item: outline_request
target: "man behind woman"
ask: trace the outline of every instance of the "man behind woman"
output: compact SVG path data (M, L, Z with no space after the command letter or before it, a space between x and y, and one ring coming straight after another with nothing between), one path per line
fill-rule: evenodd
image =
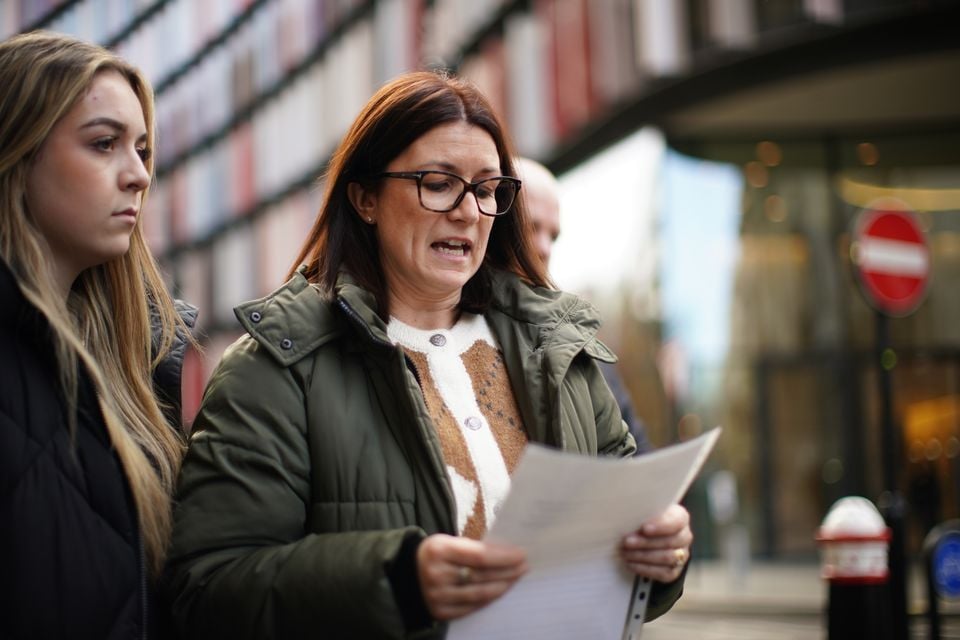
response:
M156 581L162 568L171 526L170 499L184 448L179 425L179 370L192 309L181 319L165 288L141 231L141 210L153 167L150 155L154 139L152 90L136 69L104 49L60 35L37 32L0 42L0 550L0 638L158 638L165 609L156 602ZM155 375L168 386L155 386Z
M560 219L560 185L551 171L535 160L521 157L517 160L518 168L524 185L523 192L529 217L531 221L535 247L545 266L549 268L553 248L561 232ZM622 417L637 445L637 455L652 450L643 422L634 410L632 401L615 363L599 361L599 367L617 402Z

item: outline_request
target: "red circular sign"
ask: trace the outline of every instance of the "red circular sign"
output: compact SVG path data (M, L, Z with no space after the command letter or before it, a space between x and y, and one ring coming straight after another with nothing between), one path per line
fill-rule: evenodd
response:
M858 219L855 235L853 258L858 270L863 291L871 304L879 310L889 315L900 316L910 314L919 304L925 295L930 273L930 257L925 236L912 212L889 202L881 202L865 209Z

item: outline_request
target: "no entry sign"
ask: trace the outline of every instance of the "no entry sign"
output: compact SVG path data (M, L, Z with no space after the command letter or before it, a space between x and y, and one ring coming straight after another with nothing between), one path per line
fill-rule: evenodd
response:
M857 221L853 257L863 290L870 304L880 311L892 316L902 316L911 313L921 302L926 292L930 271L930 257L925 236L912 212L898 204L887 201L876 203L863 211Z

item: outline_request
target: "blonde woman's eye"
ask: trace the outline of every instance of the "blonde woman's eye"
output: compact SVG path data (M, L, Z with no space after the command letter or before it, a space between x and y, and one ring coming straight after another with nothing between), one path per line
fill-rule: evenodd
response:
M99 151L104 151L102 152L111 151L114 147L116 137L106 137L95 140L92 144L93 147Z
M137 148L137 153L141 160L141 161L146 162L149 160L152 155L152 149L147 148Z

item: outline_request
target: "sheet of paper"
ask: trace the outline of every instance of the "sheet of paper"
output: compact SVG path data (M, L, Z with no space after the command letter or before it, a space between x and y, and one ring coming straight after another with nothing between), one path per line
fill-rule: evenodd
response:
M720 434L719 427L697 438L630 459L593 458L565 453L530 444L512 477L511 488L486 539L509 543L526 549L530 571L503 596L485 608L450 624L447 640L515 639L546 638L553 640L621 640L633 582L632 576L621 567L616 551L622 537L678 501L686 491Z

